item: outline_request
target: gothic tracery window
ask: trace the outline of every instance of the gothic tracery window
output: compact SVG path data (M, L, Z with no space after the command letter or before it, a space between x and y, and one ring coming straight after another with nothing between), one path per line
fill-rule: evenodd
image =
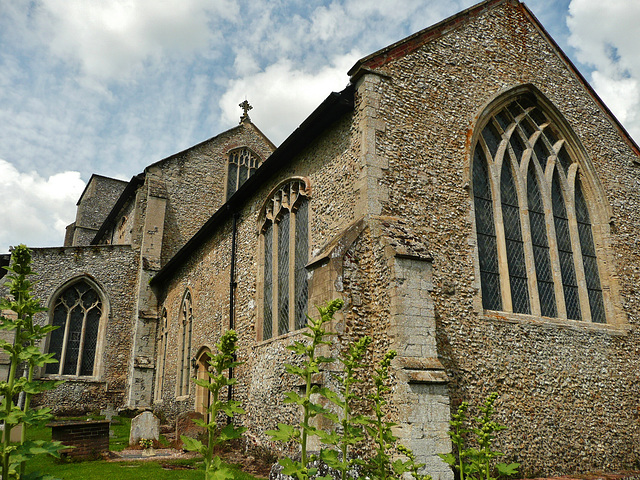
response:
M48 353L55 353L54 357L60 363L48 363L44 373L51 374L81 376L95 376L96 356L98 348L98 335L104 307L100 295L86 280L80 280L64 289L60 295L55 299L52 314L52 324L59 327L50 333L48 348Z
M193 309L191 293L187 290L183 298L180 313L180 347L179 356L180 354L178 369L177 396L189 395L189 391L191 367L191 347L193 323Z
M268 199L261 215L262 223L263 268L262 315L262 339L266 340L274 336L281 335L306 326L306 317L308 298L307 271L306 266L308 259L308 233L309 211L308 199L310 190L304 179L295 179L280 186Z
M229 154L228 163L227 190L226 199L228 200L252 174L253 174L260 164L260 158L250 150L246 148L234 149Z
M472 171L472 182L483 309L606 323L603 295L589 207L583 192L583 172L574 154L575 148L563 136L546 111L528 94L513 100L491 117L481 131L474 149Z

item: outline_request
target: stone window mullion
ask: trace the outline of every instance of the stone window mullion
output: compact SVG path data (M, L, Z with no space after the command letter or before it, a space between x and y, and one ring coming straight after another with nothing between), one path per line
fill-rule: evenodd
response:
M569 189L567 201L567 214L569 218L569 223L573 252L575 274L578 287L578 293L581 313L583 321L591 322L592 320L586 281L581 247L577 221L575 213L575 183L577 172L575 163L570 170L567 180Z
M83 316L81 332L79 349L76 368L76 375L81 375L81 368L83 360L84 352L84 345L86 333L87 321L87 316L88 312L82 304L82 299L80 302L80 306L83 312Z
M69 332L71 320L70 318L72 309L67 307L67 311L63 341L62 350L60 355L59 364L59 374L62 375L64 371L64 365L66 361L66 358L68 342Z
M295 263L296 239L295 235L296 231L296 217L295 212L290 211L289 240L289 252L288 250L289 258L288 260L289 264L289 277L288 281L289 293L288 297L289 303L289 331L295 331L296 327L295 322L296 321L295 316Z
M492 184L496 187L492 189L492 200L494 207L494 215L496 239L497 252L500 275L500 286L502 301L502 307L504 311L512 312L513 310L509 272L507 250L504 227L502 205L500 196L501 186L500 178L501 164L497 166L494 162L489 165L489 171L492 178Z

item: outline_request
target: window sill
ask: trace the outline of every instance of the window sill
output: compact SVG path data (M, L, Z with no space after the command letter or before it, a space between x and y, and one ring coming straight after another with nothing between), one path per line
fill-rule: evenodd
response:
M175 397L175 401L178 402L185 402L189 400L190 399L190 395L183 395Z
M266 340L262 340L257 343L253 348L257 348L276 342L286 340L299 335L308 328L306 327L300 329L292 331L282 335L272 337Z
M602 333L618 336L626 336L633 328L629 325L619 325L603 324L580 321L555 318L495 311L485 310L479 317L484 320L497 322L537 326L544 328L555 328L571 330L582 332L586 331Z
M66 382L83 383L107 383L97 378L99 377L86 376L62 375L44 374L39 378L49 380L62 380Z

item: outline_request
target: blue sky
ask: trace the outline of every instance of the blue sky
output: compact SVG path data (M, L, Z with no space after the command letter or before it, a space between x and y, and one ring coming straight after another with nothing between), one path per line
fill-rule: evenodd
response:
M237 104L247 98L254 107L250 118L278 145L332 91L342 90L348 82L347 71L358 59L476 3L472 0L40 0L0 0L0 192L0 253L8 251L9 245L51 246L62 245L65 226L75 219L75 204L92 172L128 180L149 164L202 141L237 124L241 111ZM526 3L635 139L639 139L640 69L640 0L545 0L531 0Z

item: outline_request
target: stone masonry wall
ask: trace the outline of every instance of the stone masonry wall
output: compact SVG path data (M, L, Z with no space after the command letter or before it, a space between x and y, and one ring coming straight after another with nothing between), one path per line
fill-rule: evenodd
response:
M131 329L135 296L137 264L137 256L130 246L91 246L85 247L33 248L33 268L37 273L34 293L43 306L49 306L53 299L54 292L70 280L83 276L89 278L102 287L103 293L107 298L109 308L104 337L98 339L99 344L103 344L102 357L95 359L102 367L98 376L75 378L62 376L67 381L55 390L43 394L36 402L40 404L44 403L53 408L54 412L77 413L100 410L110 404L117 408L122 406L127 382L127 367L131 350ZM37 316L37 322L45 323L49 321L47 312Z
M126 186L126 182L110 178L99 176L93 176L83 196L80 200L77 210L75 224L75 234L73 240L73 246L89 245L95 235L111 209Z
M240 125L184 152L159 163L167 190L167 204L163 242L162 261L163 265L187 242L225 201L228 155L229 151L239 147L248 147L264 160L271 154L274 148L267 139L258 132L251 122Z
M312 191L310 205L310 259L343 228L354 219L353 190L359 172L355 147L350 142L350 121L348 117L337 122L320 142L310 145L295 162L269 179L249 201L240 214L237 236L236 279L237 285L235 296L236 312L235 326L240 338L238 359L247 363L237 369L238 384L234 389L234 396L242 401L248 412L242 421L250 428L250 434L263 443L268 441L263 431L275 427L278 420L295 414L295 409L282 403L282 393L296 386L294 380L284 373L284 363L293 360L292 353L285 349L285 345L301 337L298 331L257 345L257 323L256 285L260 259L257 215L270 190L283 180L292 176L306 176L310 178ZM180 304L186 288L192 292L194 307L194 326L192 356L202 346L213 348L221 333L229 324L229 275L231 222L229 221L201 248L195 252L165 287L159 301L167 309L170 330L162 399L156 407L171 416L181 411L194 409L195 393L193 387L188 398L175 398L175 380L178 367L179 327L178 323ZM278 411L278 418L268 414L272 408Z
M494 390L501 394L496 404L497 421L510 427L497 436L497 449L506 453L505 460L522 462L521 475L536 476L637 467L640 456L640 428L637 412L640 390L638 363L640 296L640 251L637 247L640 219L635 213L640 206L640 172L636 154L563 61L526 18L522 7L509 1L415 50L380 67L380 114L386 126L376 136L378 153L389 160L380 181L390 195L381 212L414 222L417 234L426 240L433 259L433 291L439 355L450 377L451 408L455 409L463 400L478 405ZM487 316L481 309L476 253L472 233L472 199L469 194L470 140L478 114L499 93L527 82L534 85L558 108L582 143L606 194L605 201L612 212L609 250L598 252L607 260L612 283L604 288L621 288L616 307L624 310L622 327L589 325L579 322L555 322L528 315ZM608 218L602 229L606 237Z

